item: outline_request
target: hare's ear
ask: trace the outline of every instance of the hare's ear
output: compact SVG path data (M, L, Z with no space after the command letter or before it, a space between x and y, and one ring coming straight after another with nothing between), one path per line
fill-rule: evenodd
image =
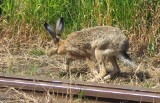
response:
M55 44L60 40L56 37L56 34L50 25L46 22L45 21L44 25L47 31L49 32L53 39Z
M64 25L64 21L63 17L59 17L61 18L58 18L56 25L56 34L59 36L61 36L62 30L63 32Z

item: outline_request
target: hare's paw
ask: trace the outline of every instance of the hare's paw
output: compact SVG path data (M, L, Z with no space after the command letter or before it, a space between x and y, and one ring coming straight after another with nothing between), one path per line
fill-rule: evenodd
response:
M98 81L102 80L103 76L104 75L99 74L92 79L88 80L90 82L98 82Z
M98 82L98 79L94 78L92 79L87 80L87 82Z
M92 70L92 74L95 76L99 74L98 73L96 70Z
M104 80L108 80L111 79L111 75L110 74L106 76L105 75Z

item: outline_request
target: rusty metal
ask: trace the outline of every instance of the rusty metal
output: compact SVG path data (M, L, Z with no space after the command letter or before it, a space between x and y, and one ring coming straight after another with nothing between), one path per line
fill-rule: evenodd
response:
M80 81L70 81L58 79L45 78L34 77L30 77L18 76L12 75L0 74L0 87L13 87L17 89L27 90L31 90L45 92L47 91L56 93L60 93L76 95L80 94L82 91L84 96L87 96L99 98L105 98L112 99L123 100L139 102L144 102L159 103L160 99L160 90L150 89L133 87L121 86L108 84L100 83L78 82Z

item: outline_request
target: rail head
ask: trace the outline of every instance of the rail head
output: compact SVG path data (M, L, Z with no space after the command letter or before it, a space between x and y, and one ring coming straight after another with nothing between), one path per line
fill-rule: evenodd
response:
M3 74L5 75L0 75L0 87L13 87L17 89L30 90L45 92L47 91L52 92L70 94L77 95L81 92L83 92L84 96L89 96L103 98L117 99L124 100L134 101L147 102L151 102L158 103L160 100L160 94L159 90L142 88L123 86L115 85L100 83L78 82L73 82L65 80L48 78L30 77L25 77L14 75L9 75Z

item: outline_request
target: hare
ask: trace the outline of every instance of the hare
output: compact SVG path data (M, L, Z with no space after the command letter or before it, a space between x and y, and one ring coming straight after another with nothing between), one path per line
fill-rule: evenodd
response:
M113 77L117 74L120 73L120 69L116 61L117 58L129 64L134 67L136 66L131 60L130 56L127 53L129 47L129 43L128 39L120 29L115 27L109 26L98 26L80 30L82 31L77 31L70 33L66 40L62 40L61 38L61 34L63 30L64 26L64 21L62 17L61 17L57 20L55 32L49 24L45 22L44 25L46 29L51 35L53 39L55 44L58 46L56 50L56 53L61 54L65 54L66 58L65 67L66 72L69 68L69 66L70 62L76 59L81 59L86 60L86 62L89 68L91 73L96 77L90 81L95 81L102 78L107 79ZM111 63L113 67L113 71L108 75L106 77L105 59L107 59ZM95 63L92 58L95 58L98 64L99 70L99 74L95 68Z

